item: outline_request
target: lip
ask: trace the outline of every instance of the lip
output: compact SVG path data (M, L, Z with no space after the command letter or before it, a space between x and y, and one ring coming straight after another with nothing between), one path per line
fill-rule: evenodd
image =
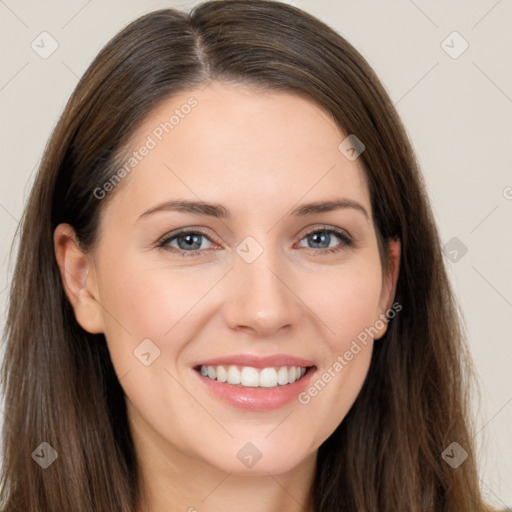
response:
M308 360L286 355L280 355L265 357L261 357L250 355L235 355L237 356L224 357L207 360L196 363L193 368L193 372L205 387L210 396L232 407L243 410L257 412L272 411L283 407L297 399L298 395L308 387L317 369L313 362ZM211 366L230 365L251 366L257 368L288 366L294 366L307 367L307 372L302 378L292 384L280 385L271 388L259 387L248 387L219 382L204 376L198 370L202 365Z
M249 354L239 354L195 362L192 367L199 367L203 365L210 366L226 365L249 366L260 369L268 367L294 366L307 367L315 366L313 361L284 354L279 354L271 356L267 356L263 357Z

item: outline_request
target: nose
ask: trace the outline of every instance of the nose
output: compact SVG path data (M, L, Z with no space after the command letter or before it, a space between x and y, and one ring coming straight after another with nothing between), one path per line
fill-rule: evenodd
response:
M229 278L225 284L228 298L224 307L224 315L226 324L233 330L244 331L254 336L261 337L278 336L280 331L284 332L294 328L303 313L303 303L293 290L294 286L292 273L286 262L280 261L275 251L266 248L261 255L253 262L249 263L237 256Z

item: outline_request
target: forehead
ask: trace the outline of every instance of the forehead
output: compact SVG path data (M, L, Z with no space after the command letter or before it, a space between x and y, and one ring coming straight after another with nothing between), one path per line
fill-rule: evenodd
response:
M230 210L241 215L247 210L254 211L292 206L303 199L305 203L323 199L347 197L363 204L370 213L370 202L364 172L359 160L351 161L339 150L339 144L348 136L337 127L331 116L317 105L295 94L278 91L263 91L236 84L215 83L207 87L182 92L164 101L149 114L131 138L125 157L125 168L129 171L119 195L122 203L136 210L150 207L152 203L176 198L211 201L229 205Z

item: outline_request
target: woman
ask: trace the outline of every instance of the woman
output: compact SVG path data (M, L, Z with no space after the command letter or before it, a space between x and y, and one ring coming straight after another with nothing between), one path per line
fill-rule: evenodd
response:
M19 255L12 286L3 374L6 412L2 493L8 511L144 511L241 509L247 511L487 511L480 494L468 411L466 379L471 370L443 263L438 235L412 149L391 101L369 65L349 43L316 18L280 2L227 0L206 2L187 14L172 10L155 11L133 22L102 49L76 88L48 144L22 223Z

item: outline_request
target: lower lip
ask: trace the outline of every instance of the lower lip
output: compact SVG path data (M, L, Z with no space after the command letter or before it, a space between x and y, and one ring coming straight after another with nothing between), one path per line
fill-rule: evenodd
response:
M259 387L247 387L222 383L204 376L196 370L193 370L214 397L221 400L230 405L239 409L254 411L269 411L281 408L296 399L300 393L304 391L308 386L313 374L316 372L316 367L310 367L304 376L299 380L291 384L283 385L279 385L271 388Z

